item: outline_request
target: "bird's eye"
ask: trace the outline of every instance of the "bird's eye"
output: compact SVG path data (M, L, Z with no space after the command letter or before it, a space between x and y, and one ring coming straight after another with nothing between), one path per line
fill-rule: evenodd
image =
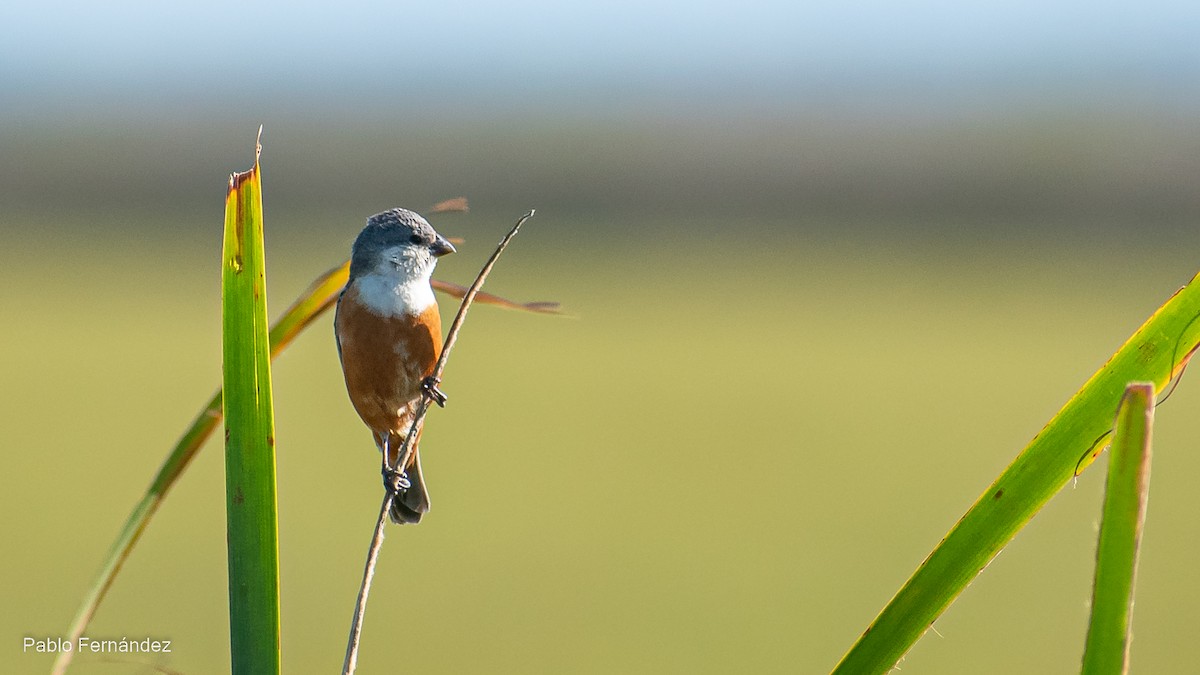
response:
M422 243L422 239L420 235L413 233L409 239L410 243L414 244L418 244Z

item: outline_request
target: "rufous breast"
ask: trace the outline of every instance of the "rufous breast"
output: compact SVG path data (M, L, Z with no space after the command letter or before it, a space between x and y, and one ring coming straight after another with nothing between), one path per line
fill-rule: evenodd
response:
M378 434L391 433L406 435L410 421L408 406L420 397L422 381L432 373L442 346L441 323L437 303L433 303L418 313L401 312L387 316L377 314L360 300L358 286L352 282L339 301L335 323L347 389L354 408L368 427Z

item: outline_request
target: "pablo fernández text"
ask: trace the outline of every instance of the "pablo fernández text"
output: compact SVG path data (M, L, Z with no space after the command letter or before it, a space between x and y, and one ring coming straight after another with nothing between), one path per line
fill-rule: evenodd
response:
M66 652L89 653L118 653L125 654L148 653L172 653L172 640L148 638L134 639L123 637L116 639L100 639L81 636L75 641L59 637L50 637L38 638L27 636L23 638L23 653L57 653Z

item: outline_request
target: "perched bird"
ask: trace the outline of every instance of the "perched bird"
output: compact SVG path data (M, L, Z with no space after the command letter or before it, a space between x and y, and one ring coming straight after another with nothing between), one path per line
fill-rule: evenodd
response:
M418 214L400 207L371 216L352 246L348 283L338 299L334 323L337 345L349 397L357 413L371 431L389 466L398 461L398 451L410 429L422 391L427 389L440 405L445 398L430 378L442 348L441 320L430 279L438 258L456 249ZM397 495L389 515L395 523L417 523L429 508L429 496L422 476L417 444L419 438L414 440L408 465L397 468L407 473L409 488Z

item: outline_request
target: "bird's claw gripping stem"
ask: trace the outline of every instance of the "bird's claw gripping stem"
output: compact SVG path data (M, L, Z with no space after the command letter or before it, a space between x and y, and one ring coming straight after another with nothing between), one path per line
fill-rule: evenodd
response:
M421 391L430 397L432 401L436 403L439 407L444 407L447 400L446 394L439 389L437 385L440 384L440 378L429 376L424 379L421 384Z
M398 495L408 490L412 486L405 471L391 468L385 465L382 471L384 485L386 489Z

